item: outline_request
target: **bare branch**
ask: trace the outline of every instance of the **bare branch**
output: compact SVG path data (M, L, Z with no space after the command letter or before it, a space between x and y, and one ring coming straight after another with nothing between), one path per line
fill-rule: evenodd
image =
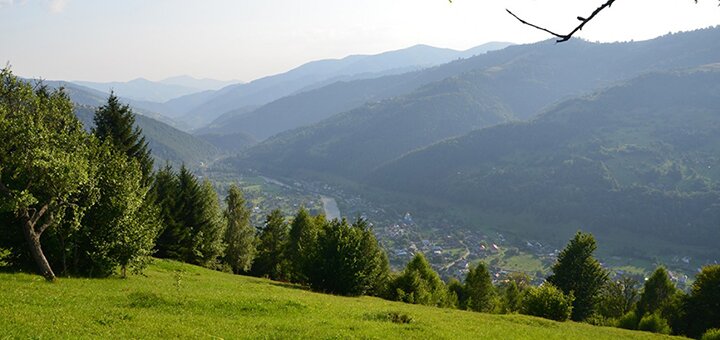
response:
M559 43L567 41L572 38L574 34L583 29L583 27L602 11L607 8L611 6L616 0L606 0L608 1L593 11L590 16L586 18L578 16L577 19L582 22L573 30L567 34L559 34L547 29L540 26L535 25L524 20L519 17L512 12L508 9L505 10L514 17L519 21L524 24L543 31L553 35L559 38L556 42Z

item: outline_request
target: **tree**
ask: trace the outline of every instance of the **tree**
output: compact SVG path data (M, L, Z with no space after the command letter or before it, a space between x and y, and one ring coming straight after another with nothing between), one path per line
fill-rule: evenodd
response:
M661 311L664 306L669 303L672 297L679 292L670 279L669 275L666 269L662 267L658 267L651 276L645 283L643 290L637 305L637 312L639 319L646 315Z
M397 277L391 285L391 293L394 300L415 304L445 307L452 307L451 301L448 297L448 291L445 285L436 272L432 269L422 253L417 253L411 261L407 265L401 275Z
M622 276L615 280L609 280L603 287L600 293L600 301L598 307L598 311L603 317L617 319L631 311L637 302L639 296L638 281L628 276Z
M463 294L464 302L462 299L460 305L467 309L478 312L490 312L494 310L495 291L490 274L485 264L481 262L475 267L471 268L465 280Z
M21 225L22 230L32 256L41 274L48 280L55 280L55 275L43 251L41 237L45 231L58 225L59 220L66 216L74 216L70 222L74 228L78 226L86 208L76 203L90 191L92 171L88 156L90 152L88 136L74 114L71 101L61 90L49 91L41 84L35 88L17 78L6 68L0 71L0 155L0 180L1 210L13 213Z
M97 202L89 208L82 221L82 227L77 234L78 242L74 245L80 249L69 255L76 258L72 261L77 264L75 271L84 273L91 276L109 276L119 265L123 278L127 275L127 267L142 268L152 251L159 227L155 205L144 204L149 189L143 185L143 175L137 161L116 150L107 140L94 151L92 162L97 168L94 185L98 195Z
M559 289L550 283L546 283L538 287L531 287L526 291L522 300L522 305L520 311L522 314L535 316L558 321L565 321L569 319L572 313L574 296L572 294L566 295Z
M697 276L695 281L692 286L690 295L687 303L688 309L687 313L688 327L687 335L694 337L698 337L704 333L709 329L720 328L720 265L705 266Z
M369 294L376 295L384 288L388 276L389 266L387 258L384 252L380 247L366 220L359 218L350 226L345 219L340 220L336 219L326 224L318 238L317 250L315 260L311 263L315 273L310 278L311 288L321 291L336 294L354 296Z
M511 280L504 284L502 288L502 305L501 312L506 314L509 313L514 313L519 311L521 307L522 301L522 294L523 292L517 284L516 282Z
M159 172L153 186L153 196L160 207L160 215L166 226L157 241L158 256L169 258L209 267L217 265L217 259L223 255L225 246L223 242L224 230L224 225L217 195L210 182L206 181L199 183L197 179L186 167L182 166L180 172L176 175L167 167ZM163 195L173 195L163 199Z
M572 315L573 321L581 321L592 315L596 307L600 290L608 279L608 273L592 255L596 248L596 243L594 238L591 234L578 232L559 255L557 261L552 268L553 273L547 280L559 289L565 294L574 296Z
M135 125L135 117L129 105L120 103L118 98L111 92L106 104L96 110L94 118L95 127L92 129L93 133L99 140L104 141L108 140L121 152L132 158L136 159L140 165L143 177L143 183L148 186L149 178L153 169L153 161L146 141L141 129Z
M312 268L309 268L317 250L318 227L315 222L315 219L309 215L308 211L302 206L295 216L290 226L289 237L287 248L286 255L290 263L291 269L292 280L301 283L306 283L308 279L308 274Z
M288 238L288 226L280 210L275 209L266 218L265 224L260 235L257 250L257 256L252 266L252 272L258 276L266 276L274 280L283 280L287 279L287 262L284 255Z
M247 207L242 192L238 186L234 184L231 185L225 200L227 206L224 214L227 225L225 232L224 240L227 245L224 260L232 269L234 273L240 273L249 271L256 253L255 242L256 238L254 229L250 223L250 211Z

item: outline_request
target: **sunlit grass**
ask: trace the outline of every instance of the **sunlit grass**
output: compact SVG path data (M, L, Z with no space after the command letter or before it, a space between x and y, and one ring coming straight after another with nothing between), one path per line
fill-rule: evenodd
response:
M596 339L655 338L653 334L598 327L574 323L561 323L518 315L491 315L397 303L369 297L352 298L318 294L290 285L254 278L230 275L169 261L156 260L143 276L134 276L127 279L62 279L52 284L44 282L40 276L25 274L0 274L0 327L2 338L168 338L172 337L201 338L403 338L430 339L441 338L464 339Z

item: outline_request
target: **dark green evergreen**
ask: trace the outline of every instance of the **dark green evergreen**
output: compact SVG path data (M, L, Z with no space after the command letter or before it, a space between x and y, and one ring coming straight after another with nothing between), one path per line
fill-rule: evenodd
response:
M317 241L319 228L316 224L316 219L313 218L304 207L301 207L295 216L290 226L289 237L286 252L286 256L291 267L291 277L292 281L300 283L307 283L309 274L312 269L312 261L317 251Z
M224 213L226 224L224 240L227 246L223 262L229 266L234 273L244 273L250 270L256 252L255 243L256 243L255 230L250 223L250 209L246 206L246 202L240 189L236 184L231 185L225 200L227 206Z
M608 273L592 255L597 246L594 237L588 233L578 232L558 256L557 262L552 267L553 274L546 279L565 294L574 296L572 314L572 320L577 321L583 321L594 313L596 309L601 288L603 287L608 279Z
M257 256L252 266L252 273L257 276L266 277L275 280L287 280L289 275L288 270L289 265L284 255L288 240L289 228L281 211L276 209L266 216L265 224L260 234L257 249Z
M687 330L687 335L694 337L698 337L704 333L709 329L720 328L720 265L710 265L702 268L702 271L698 274L694 283L693 283L687 305L687 319L688 323Z
M476 266L471 268L466 277L463 289L463 300L460 300L460 305L466 309L478 312L492 312L495 307L495 303L496 293L487 266L482 261Z
M408 303L444 307L452 307L452 300L448 297L449 293L447 288L437 273L431 267L425 258L423 254L418 252L414 257L407 265L402 273L391 283L390 289L391 299Z
M662 310L670 301L674 295L678 294L678 290L672 282L667 271L664 267L658 267L644 284L644 287L637 305L637 315L641 318L647 315L662 311Z
M120 103L118 98L111 92L106 104L98 108L95 113L94 120L95 127L91 130L95 136L102 141L110 140L115 147L129 157L136 159L139 163L142 171L144 183L149 184L149 179L153 169L153 160L150 154L149 148L141 129L135 124L135 116L129 105Z

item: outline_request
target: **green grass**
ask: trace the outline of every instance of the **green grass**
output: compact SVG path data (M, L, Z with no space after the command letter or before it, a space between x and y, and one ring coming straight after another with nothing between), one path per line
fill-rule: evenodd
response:
M0 338L282 338L382 338L429 339L441 338L464 339L588 339L657 338L653 334L567 322L563 323L519 315L493 315L396 303L370 297L350 298L313 293L294 286L261 279L230 275L168 261L157 260L142 275L123 279L61 279L55 283L46 283L38 275L20 274L0 274Z

